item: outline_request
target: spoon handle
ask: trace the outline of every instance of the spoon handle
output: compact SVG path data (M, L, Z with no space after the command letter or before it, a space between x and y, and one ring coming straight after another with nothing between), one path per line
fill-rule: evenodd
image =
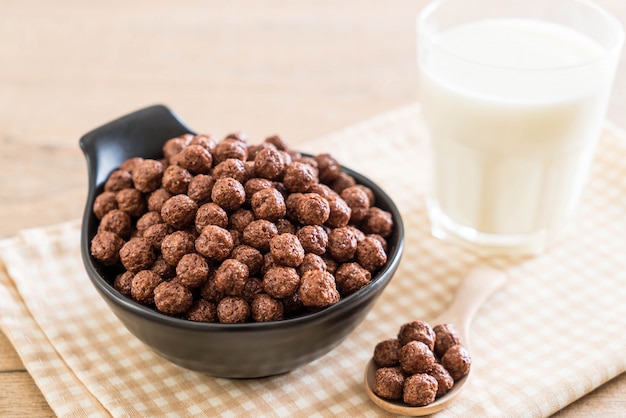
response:
M438 317L431 322L434 325L445 323L452 323L461 334L462 341L466 343L470 324L479 307L498 289L506 282L506 276L502 271L484 266L474 268L465 278L457 290L456 295L451 303L445 311Z

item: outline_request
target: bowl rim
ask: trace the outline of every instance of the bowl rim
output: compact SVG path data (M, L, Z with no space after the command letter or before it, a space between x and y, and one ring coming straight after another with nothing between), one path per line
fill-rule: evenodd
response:
M130 313L159 324L201 332L210 331L239 332L269 330L277 330L316 322L338 315L352 307L357 306L369 300L379 287L385 287L391 279L402 257L404 246L404 227L400 211L387 193L371 179L341 164L341 171L353 176L358 184L362 184L372 189L376 197L376 206L391 213L394 224L391 235L396 243L388 254L387 262L383 268L377 272L371 282L351 295L341 298L337 303L313 312L307 312L294 317L276 321L262 322L250 322L233 324L213 323L194 321L167 315L156 311L153 307L143 305L125 296L114 288L112 284L103 275L96 266L96 262L90 254L90 241L93 237L89 237L89 225L95 218L92 214L92 209L95 198L101 191L103 184L97 185L93 173L89 173L89 189L81 226L81 253L84 266L91 281L99 292L104 295L106 303L112 303ZM88 160L88 170L95 170Z

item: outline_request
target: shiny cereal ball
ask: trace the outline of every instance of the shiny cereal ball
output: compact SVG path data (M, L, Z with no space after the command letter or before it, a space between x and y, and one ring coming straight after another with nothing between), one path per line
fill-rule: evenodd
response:
M154 290L154 302L157 310L162 313L169 315L181 315L188 311L191 307L193 302L193 297L191 291L184 286L174 282L162 281Z
M249 179L249 174L245 164L242 160L237 159L229 158L215 166L212 173L216 179L226 177L230 177L234 178L238 181L243 184Z
M90 252L92 256L105 265L115 265L120 259L119 252L126 242L116 234L109 231L100 231L92 238Z
M180 284L190 289L201 287L207 280L209 272L209 266L206 260L200 254L194 253L188 253L181 258L176 267L176 276L178 277Z
M173 195L187 193L190 182L191 184L192 177L191 173L183 167L176 165L170 165L165 170L162 177L162 185L164 189Z
M268 252L270 249L270 240L278 234L276 226L270 221L259 219L248 224L243 232L243 243L247 245L255 248L262 252Z
M446 393L452 388L454 384L454 380L447 370L440 364L436 363L433 367L428 373L428 374L436 379L438 383L438 387L436 397L442 396Z
M256 176L270 180L276 180L281 179L285 168L285 160L283 154L277 150L269 147L261 150L256 154L254 161L254 167Z
M120 259L123 265L128 271L135 272L148 269L151 267L155 259L154 251L150 242L143 238L132 238L122 246L122 247L119 251Z
M182 150L181 150L176 159L176 163L193 174L206 174L210 172L212 165L212 156L210 152L201 145L190 144Z
M336 261L341 262L349 261L355 256L358 244L357 237L353 230L348 227L334 228L328 236L328 247L327 249L329 253Z
M163 238L161 246L161 253L164 260L170 265L175 267L183 256L194 251L194 245L195 241L193 236L189 233L184 231L176 231Z
M357 263L352 262L342 264L338 267L335 273L335 277L336 285L341 295L347 296L359 290L368 284L371 279L371 273L362 267Z
M252 210L257 219L264 219L272 221L275 221L282 218L286 215L286 208L285 201L282 194L276 189L274 187L263 189L255 193L252 197L250 202L251 204Z
M248 157L247 142L238 139L232 138L227 138L217 144L214 153L215 160L215 164L218 164L227 159L232 158L241 160L246 161Z
M380 341L375 347L373 357L374 362L380 367L393 367L399 365L399 358L401 346L400 341L396 338Z
M355 179L347 173L341 172L333 182L332 181L331 187L335 192L340 193L345 189L349 187L354 186L356 183Z
M249 274L253 275L259 272L263 264L263 256L260 251L255 248L251 247L247 245L239 245L232 250L230 257L244 264L248 267Z
M218 303L217 310L217 315L220 323L242 323L247 322L250 317L250 308L247 302L243 298L234 296L226 296Z
M424 406L432 403L435 399L438 387L437 380L433 377L423 373L419 373L408 377L405 382L403 392L403 401L410 406Z
M302 301L303 305L309 308L323 308L332 305L340 300L340 295L336 288L335 279L330 273L318 270L312 270L304 274L301 279L301 284L299 290L299 294Z
M146 212L147 208L146 200L143 194L139 190L128 188L117 192L115 197L116 199L118 209L123 210L133 217L139 217Z
M116 192L107 192L105 191L97 196L94 201L93 210L94 213L98 219L102 219L108 212L112 210L117 209Z
M193 176L188 186L187 193L188 196L195 201L200 205L209 202L211 198L212 189L215 183L215 179L213 176L205 174L200 174Z
M136 166L132 172L132 181L135 188L144 193L149 193L155 190L161 186L161 182L164 170L164 166L160 161L152 159L147 159L136 165Z
M160 212L164 203L173 195L163 188L160 188L149 194L147 201L147 205L148 211Z
M154 303L154 291L159 284L163 282L160 276L149 270L141 270L135 274L132 280L131 287L131 294L134 300L145 305L150 305Z
M380 241L372 237L366 237L358 243L356 253L356 258L360 265L369 271L374 272L376 271L386 264L387 260L387 255Z
M131 290L132 284L132 280L134 276L134 273L128 271L125 272L117 275L114 281L114 288L118 291L123 295L130 298L132 297Z
M276 266L271 268L264 274L262 282L264 291L271 296L278 299L282 299L290 296L297 292L300 284L300 278L294 268L280 266Z
M209 225L215 225L225 229L228 227L228 215L225 210L215 203L206 203L198 208L196 213L194 222L196 230L201 233L204 228Z
M347 226L350 220L351 214L351 209L341 197L335 196L337 197L331 197L327 199L329 207L329 215L325 225L332 228L338 228Z
M270 241L270 251L275 261L280 264L289 267L298 267L302 262L306 253L296 235L287 233L284 234L276 235Z
M314 157L318 164L319 175L319 179L322 183L329 184L333 182L339 175L340 171L340 166L336 159L329 154L325 153Z
M325 253L328 245L328 235L323 227L319 225L306 225L299 229L296 234L302 246L307 253L312 253L317 255L321 255Z
M205 257L210 261L223 261L228 257L234 247L234 244L232 236L228 230L214 225L209 225L204 228L202 232L195 241L195 247L196 251Z
M468 374L471 366L471 358L469 352L464 346L458 344L449 348L441 359L441 363L450 374L455 382L459 380Z
M187 196L182 194L173 196L165 202L161 210L161 218L169 225L178 229L183 229L194 221L198 207L197 203Z
M213 187L211 195L213 201L227 211L233 211L241 207L245 201L245 190L242 184L234 178L227 177L217 179Z
M214 277L217 290L226 295L231 296L238 296L242 294L245 284L248 279L249 275L248 269L246 265L234 259L227 259L216 269Z
M436 334L430 325L426 322L417 320L406 323L401 326L398 333L398 338L403 346L411 341L419 341L425 344L429 350L434 351Z
M293 162L285 168L283 178L283 183L289 192L296 192L303 193L307 192L310 187L318 181L317 176L317 171L311 165L300 162Z
M406 374L426 373L433 367L436 362L434 355L427 345L419 341L411 341L401 347L399 361L402 369Z
M115 209L106 213L103 217L98 227L98 231L107 231L112 232L124 239L128 239L132 232L132 224L130 215L122 210Z
M117 169L110 173L104 185L104 191L117 192L123 190L123 189L132 188L133 186L132 176L130 172L122 169Z
M393 227L393 222L391 214L388 212L376 207L372 207L368 209L362 225L362 230L367 234L378 234L385 238L390 235Z
M295 214L298 221L299 222L304 225L321 225L327 222L331 212L331 208L328 200L316 193L305 193L294 199L295 200Z
M254 296L250 305L252 319L256 322L265 322L283 320L284 310L281 302L264 293L261 293Z
M395 367L383 367L376 370L374 385L372 389L375 394L383 398L393 400L397 400L402 398L405 378L401 371Z
M460 338L453 324L447 324L442 324L436 325L433 329L436 336L434 350L438 357L443 357L443 356L449 348L455 345L460 344Z
M351 214L350 221L356 223L360 223L365 217L370 206L370 200L368 195L363 188L356 186L351 186L342 190L340 196L351 209Z
M197 322L203 322L212 323L217 322L217 307L216 303L210 302L203 299L198 299L192 303L191 308L187 311L185 315L185 319Z

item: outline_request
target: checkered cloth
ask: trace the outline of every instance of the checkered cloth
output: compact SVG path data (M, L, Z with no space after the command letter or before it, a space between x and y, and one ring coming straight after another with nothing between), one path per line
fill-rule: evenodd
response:
M403 215L406 229L406 251L397 273L367 318L339 347L323 357L288 374L263 379L233 380L211 377L180 368L159 357L130 334L113 315L91 285L80 260L78 221L25 231L17 237L0 242L0 324L54 411L60 416L297 416L385 416L368 398L362 386L364 368L377 342L395 335L400 324L413 319L430 320L446 308L462 278L476 264L497 266L508 273L508 282L480 308L471 329L473 364L472 377L458 400L440 416L548 416L626 370L626 152L626 139L617 129L607 126L600 141L593 175L582 206L576 232L543 255L528 259L486 258L430 237L423 196L429 178L418 105L411 106L384 115L305 145L303 151L318 152L329 150L345 165L362 172L380 184L395 199Z

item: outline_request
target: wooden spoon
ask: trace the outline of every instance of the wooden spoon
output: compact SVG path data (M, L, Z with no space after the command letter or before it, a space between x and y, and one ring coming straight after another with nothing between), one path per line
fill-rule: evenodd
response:
M433 325L445 323L452 323L456 328L462 344L469 349L469 328L474 315L482 304L498 289L505 283L506 277L504 273L496 269L485 267L477 267L470 271L461 284L454 299L447 309L438 317L429 322ZM469 375L456 382L451 390L431 404L420 407L409 406L399 401L388 400L377 396L373 391L375 379L376 365L371 359L366 366L364 381L366 392L375 404L387 411L397 414L409 416L421 416L435 413L447 407L461 391L468 379Z

